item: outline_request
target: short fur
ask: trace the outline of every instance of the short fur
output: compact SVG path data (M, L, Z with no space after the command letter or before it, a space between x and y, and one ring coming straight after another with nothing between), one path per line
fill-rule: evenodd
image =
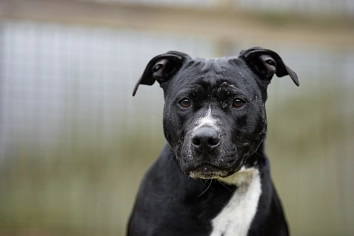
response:
M286 66L278 54L270 50L256 47L241 52L239 57L208 59L199 58L193 59L187 54L173 51L154 57L148 64L133 93L135 94L140 84L152 85L157 80L164 91L165 103L163 115L163 127L167 142L159 157L146 173L142 181L128 227L128 235L221 235L288 235L288 229L282 207L271 179L268 160L264 151L264 141L266 136L267 126L265 103L267 99L267 87L275 73L279 77L289 75L296 85L299 85L296 73Z

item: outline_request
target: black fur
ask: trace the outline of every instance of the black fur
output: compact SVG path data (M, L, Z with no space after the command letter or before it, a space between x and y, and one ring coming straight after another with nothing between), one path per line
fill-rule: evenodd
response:
M299 84L296 74L286 66L278 54L273 51L256 47L241 52L239 57L208 59L193 59L186 54L174 51L159 55L150 61L134 90L133 96L140 84L152 85L157 80L164 91L165 103L163 115L163 128L167 142L158 159L147 172L142 181L128 228L128 235L209 235L212 230L211 220L222 210L238 187L234 185L228 185L212 178L222 178L232 175L244 166L258 168L260 174L262 192L259 200L256 214L252 221L248 235L288 235L288 229L281 205L271 179L269 169L269 164L263 149L267 126L265 104L267 97L266 89L274 74L278 76L290 75L295 84ZM217 129L206 126L202 128L196 127L197 120L209 112L217 121Z

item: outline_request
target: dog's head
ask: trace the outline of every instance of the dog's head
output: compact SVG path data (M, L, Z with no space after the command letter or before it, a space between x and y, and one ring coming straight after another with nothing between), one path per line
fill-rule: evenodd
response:
M275 73L279 77L289 75L296 85L299 85L296 73L286 66L279 55L273 51L256 47L241 52L239 57L233 57L210 59L199 58L193 59L186 54L174 51L159 55L151 59L136 86L133 93L134 96L140 84L151 85L157 80L164 91L165 102L163 118L163 125L165 137L175 153L178 162L182 170L194 178L215 178L228 176L239 170L244 164L247 158L256 152L266 135L267 126L265 104L267 97L267 87Z

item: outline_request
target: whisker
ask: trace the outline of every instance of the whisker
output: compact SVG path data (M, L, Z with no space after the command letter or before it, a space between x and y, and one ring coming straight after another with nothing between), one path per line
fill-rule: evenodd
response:
M207 188L198 196L200 197L201 196L209 189L211 185L213 180L211 179L209 184Z
M227 189L232 193L234 193L232 190L225 185L219 180L217 179L220 184Z
M167 164L169 165L172 160L172 159L176 157L176 154L175 153L171 156L170 157Z
M161 118L162 118L162 115L159 114L150 109L148 109L148 111L157 116Z
M265 158L267 157L257 152L254 153L264 158Z

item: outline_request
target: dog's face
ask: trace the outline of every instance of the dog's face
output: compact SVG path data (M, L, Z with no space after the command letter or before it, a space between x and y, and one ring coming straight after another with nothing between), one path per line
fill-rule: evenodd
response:
M266 88L275 73L279 76L290 75L294 82L298 85L297 75L287 67L275 52L260 48L252 48L241 53L240 57L235 57L211 59L192 59L188 55L178 52L170 52L157 56L150 61L135 89L134 95L139 84L153 84L156 79L164 90L165 102L163 118L164 133L167 140L174 151L178 162L182 170L194 178L215 178L229 176L240 169L247 158L254 153L265 138L267 123L266 119L265 102L267 98Z
M245 62L236 58L223 58L219 59L198 59L192 60L180 69L173 79L164 84L165 97L164 116L163 120L165 137L175 152L178 161L183 171L187 173L192 177L211 178L219 176L224 177L233 173L241 167L245 159L256 150L264 138L266 131L266 115L264 105L265 97L263 84L258 85L256 80L257 76L247 67Z

